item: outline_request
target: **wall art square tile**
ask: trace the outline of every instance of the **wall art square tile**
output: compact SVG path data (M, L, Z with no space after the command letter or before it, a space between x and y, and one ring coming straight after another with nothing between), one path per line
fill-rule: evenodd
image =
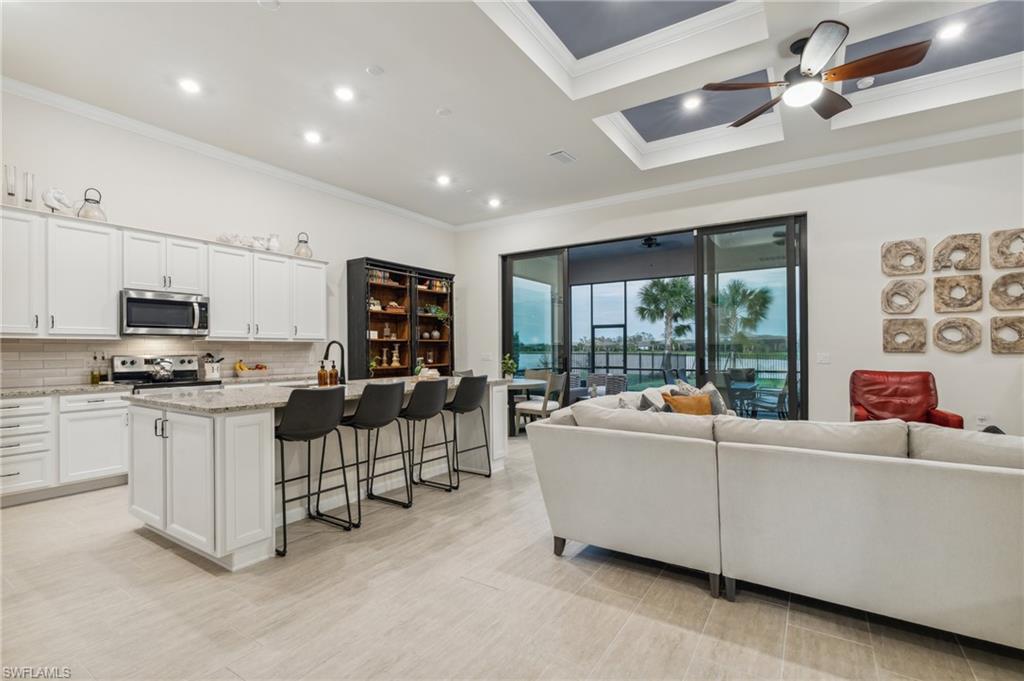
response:
M883 273L890 276L895 276L921 274L925 273L926 263L926 240L922 238L884 242L881 249L881 264Z
M948 269L962 270L978 270L981 266L981 251L982 237L981 233L951 234L934 247L932 270L936 272Z
M888 282L882 291L881 306L883 312L891 314L910 314L916 310L927 287L925 280L921 279L899 279Z
M934 303L934 311L939 313L980 311L983 303L982 275L955 275L953 276L935 277L933 285Z
M998 316L992 317L990 325L991 346L993 354L1024 354L1024 316Z
M953 317L941 320L933 326L933 341L936 347L948 352L957 353L966 352L979 346L982 338L982 328L980 323L973 319L965 317Z
M903 319L883 319L883 351L887 353L925 353L927 342L927 324L924 318L905 318Z
M992 232L989 241L989 253L992 266L999 269L1024 267L1024 229L1012 229Z
M1024 310L1024 271L1005 274L997 278L991 286L989 299L992 306L1001 311L1007 311Z

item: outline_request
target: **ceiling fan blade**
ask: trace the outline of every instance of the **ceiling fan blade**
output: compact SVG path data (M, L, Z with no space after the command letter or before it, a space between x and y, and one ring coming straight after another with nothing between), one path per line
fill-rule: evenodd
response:
M767 88L788 85L784 80L777 82L733 82L709 83L703 86L702 90L713 91L730 91Z
M835 115L852 107L852 104L842 95L826 87L817 98L810 105L818 115L827 120Z
M769 101L732 123L729 127L739 127L749 122L774 107L782 99L782 95L780 95Z
M926 40L870 55L825 71L822 75L823 82L831 82L856 79L888 72L916 65L922 61L930 48L931 40Z
M828 20L820 22L811 34L801 53L800 72L806 76L813 76L823 69L836 52L848 35L850 28L842 22Z

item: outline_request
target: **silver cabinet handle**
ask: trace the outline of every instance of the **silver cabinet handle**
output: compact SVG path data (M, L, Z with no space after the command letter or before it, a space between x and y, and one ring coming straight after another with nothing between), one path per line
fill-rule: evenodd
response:
M89 399L88 398L87 403L101 403L107 401L105 398L99 398L97 399Z
M3 405L5 406L0 406L0 409L5 409L3 410L10 409L14 409L21 408L22 405Z
M169 439L169 436L167 434L167 429L168 419L161 419L162 423L161 432L161 437L165 439Z
M173 284L172 276L168 275L167 278L167 287L170 288L174 285Z
M21 446L21 443L11 443L13 444L8 444L0 445L0 449L3 449L17 447Z
M255 325L255 332L257 336L259 333L259 325L257 322Z
M34 318L34 328L38 329L39 327L39 315L35 313Z
M247 335L251 334L251 324L249 323L247 323Z
M17 472L0 475L0 478L3 478L17 476L21 474L21 473L22 472L18 471Z
M0 426L0 429L8 429L19 428L22 426L19 424L14 424L16 425L12 425Z
M53 329L55 325L55 317L52 313L50 316L50 328Z
M160 425L162 419L158 418L154 420L154 436L159 437L160 435L158 428L159 428L159 423Z
M124 425L127 427L129 424L129 416L127 412L126 412L124 416Z

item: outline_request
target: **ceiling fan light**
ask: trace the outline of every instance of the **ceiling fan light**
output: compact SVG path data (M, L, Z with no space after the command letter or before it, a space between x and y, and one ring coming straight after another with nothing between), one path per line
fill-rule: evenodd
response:
M801 107L809 105L817 99L821 94L823 90L823 86L821 82L816 80L808 80L791 85L782 95L783 102L789 106L796 107Z

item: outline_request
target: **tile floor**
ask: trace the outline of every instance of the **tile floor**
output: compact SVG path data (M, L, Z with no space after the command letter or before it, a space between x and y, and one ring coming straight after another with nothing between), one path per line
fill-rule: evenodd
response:
M119 679L575 679L721 679L1024 680L1024 655L778 592L742 587L736 603L709 598L705 576L569 542L565 558L553 557L546 516L525 438L513 440L506 470L489 480L469 476L456 494L420 489L412 510L368 502L363 528L347 534L308 521L291 525L289 553L233 575L145 531L127 512L124 486L2 511L2 653L5 666L68 666L72 678Z

